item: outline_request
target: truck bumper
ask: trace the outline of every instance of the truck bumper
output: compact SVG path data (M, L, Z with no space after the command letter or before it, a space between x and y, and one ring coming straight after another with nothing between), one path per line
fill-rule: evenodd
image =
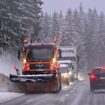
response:
M54 78L55 76L55 74L45 74L31 75L14 75L10 74L10 80L14 82L46 82Z

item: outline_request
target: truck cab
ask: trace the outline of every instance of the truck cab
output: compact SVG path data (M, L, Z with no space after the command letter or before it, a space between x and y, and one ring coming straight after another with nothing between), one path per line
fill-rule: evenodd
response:
M29 74L41 74L50 73L54 73L55 71L58 67L57 68L58 64L57 61L58 51L57 47L52 44L35 44L37 45L32 44L28 44L24 46L24 51L22 53L22 61L23 63L22 74L26 75Z

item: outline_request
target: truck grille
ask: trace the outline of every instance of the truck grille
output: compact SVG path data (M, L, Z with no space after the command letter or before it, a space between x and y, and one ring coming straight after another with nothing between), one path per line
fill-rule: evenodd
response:
M50 69L50 64L30 64L30 69Z

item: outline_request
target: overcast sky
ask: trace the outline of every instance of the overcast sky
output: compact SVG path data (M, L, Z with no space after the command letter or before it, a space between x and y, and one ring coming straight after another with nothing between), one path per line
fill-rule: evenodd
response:
M80 4L80 2L81 2L85 11L87 11L89 7L90 8L96 8L98 12L104 12L105 14L105 0L42 0L44 3L42 7L43 11L47 11L49 13L53 13L54 11L58 11L59 12L61 10L65 13L68 8L74 9L77 8L77 10Z

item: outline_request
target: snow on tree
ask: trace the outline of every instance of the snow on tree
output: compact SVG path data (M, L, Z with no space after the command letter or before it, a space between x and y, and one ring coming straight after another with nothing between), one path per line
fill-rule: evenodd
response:
M98 33L95 35L97 35L97 39L95 40L97 41L96 46L97 52L96 50L97 53L97 55L98 59L97 57L99 66L102 65L104 65L105 63L104 64L105 60L105 55L104 57L105 49L105 29L104 31L105 27L105 17L103 13L102 12L100 16L98 16L98 23L97 21L98 27Z
M99 15L95 9L89 9L87 13L83 10L82 4L80 4L80 6L79 10L75 10L73 11L69 8L66 14L66 16L61 13L63 12L57 13L52 14L54 15L49 15L47 14L49 18L46 18L46 21L48 21L49 21L50 25L46 25L49 26L43 30L45 30L46 29L48 34L43 36L46 36L45 40L49 41L50 43L51 38L54 37L55 34L61 35L60 31L61 32L62 32L62 41L61 45L65 45L67 46L72 45L77 46L78 50L78 54L80 58L79 67L79 69L84 70L84 71L88 69L89 70L90 70L95 66L99 66L104 65L105 59L104 55L105 49L105 29L105 17L103 13L102 13ZM42 23L46 24L48 23L44 22L44 19ZM43 25L45 27L47 26ZM49 29L49 33L48 31ZM43 32L44 34L44 31Z
M79 68L84 71L87 69L87 64L88 66L87 59L87 55L85 43L86 43L85 40L86 40L85 27L85 21L86 15L84 11L83 10L82 4L80 4L78 17L79 17L78 21L79 20L77 25L79 30L78 31L79 36L78 37L80 36L79 44L77 44L78 52L78 54L80 57L81 58L79 64L80 67Z
M51 29L51 16L46 13L44 13L46 14L42 13L41 20L41 31L39 36L41 41L44 42L49 42L49 38Z
M64 17L62 13L62 11L60 11L58 18L59 31L59 33L60 45L64 44L63 43L63 41L62 41L65 29L65 22Z
M41 0L0 0L0 19L2 23L1 24L0 31L1 29L0 34L0 42L1 44L2 42L3 46L2 45L0 46L4 48L6 47L15 48L15 49L19 47L17 46L20 46L22 42L23 37L28 36L34 40L35 40L38 35L39 35L40 27L39 28L40 21L40 17L41 7L42 3Z
M91 10L90 8L87 14L87 22L84 23L86 23L85 26L86 40L85 38L86 42L86 45L85 43L87 55L88 66L90 70L92 67L97 65L98 67L97 63L98 65L98 58L97 54L98 54L97 46L98 40L98 36L99 26L98 21L99 23L98 15L96 10ZM93 61L94 58L94 63ZM97 56L97 58L95 57Z
M63 39L62 38L63 45L72 45L73 42L74 44L74 40L72 36L72 12L70 8L69 8L66 14L65 19L65 28L64 32ZM68 40L68 41L67 42L67 40Z
M86 69L90 69L94 66L99 66L104 65L105 59L104 52L105 54L105 17L103 13L99 15L95 9L94 10L90 9L86 14L83 9L82 4L80 4L80 6L79 10L75 10L73 11L69 8L67 11L66 15L62 15L62 10L60 13L54 12L54 13L50 15L47 13L42 13L41 11L41 7L42 3L41 0L0 0L0 54L4 49L11 48L18 48L18 46L20 46L22 42L21 42L24 37L28 36L31 38L30 39L43 41L46 42L51 42L53 37L58 35L61 40L61 45L65 45L68 46L70 45L77 46L78 50L77 49L79 57L80 55L79 69L85 70Z
M55 36L59 36L60 34L59 26L58 17L58 13L56 12L54 12L52 16L51 23L50 38L49 41L51 42Z

